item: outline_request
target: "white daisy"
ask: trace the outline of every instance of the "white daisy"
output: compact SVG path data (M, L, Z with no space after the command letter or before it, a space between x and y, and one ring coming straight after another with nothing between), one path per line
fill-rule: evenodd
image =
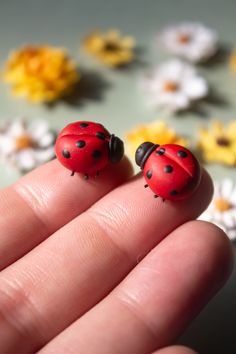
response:
M161 65L155 67L152 72L151 72L144 77L141 82L141 86L147 97L147 101L149 105L155 108L160 107L166 108L173 112L186 109L191 105L191 102L205 97L208 93L209 88L205 79L198 75L194 67L177 59L173 59Z
M219 182L215 182L214 185L215 189L214 190L214 195L212 201L206 211L201 215L199 219L202 220L209 221L213 223L222 228L231 240L236 240L236 184L230 179L226 178Z
M12 122L7 123L6 126L0 129L0 158L16 167L22 172L26 172L52 159L55 155L54 151L55 133L49 129L47 121L39 120L29 123L21 119L17 119Z
M160 33L159 40L164 48L169 52L176 55L180 56L186 59L195 63L205 61L211 57L217 52L218 48L218 36L216 32L200 23L183 22L179 24L167 27Z

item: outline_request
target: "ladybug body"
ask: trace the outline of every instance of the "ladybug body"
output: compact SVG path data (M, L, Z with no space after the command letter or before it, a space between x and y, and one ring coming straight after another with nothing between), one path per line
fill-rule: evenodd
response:
M142 168L147 184L155 194L156 198L158 196L170 200L178 200L188 198L195 190L198 186L200 181L200 167L198 161L190 151L184 147L174 144L156 145L152 143L146 142L139 146L136 152L136 163Z
M123 142L119 138L112 135L99 123L84 121L78 121L80 122L71 123L62 130L58 136L55 146L56 155L59 161L74 174L76 172L84 174L85 178L96 175L110 163L116 163L120 161L123 156L124 152Z

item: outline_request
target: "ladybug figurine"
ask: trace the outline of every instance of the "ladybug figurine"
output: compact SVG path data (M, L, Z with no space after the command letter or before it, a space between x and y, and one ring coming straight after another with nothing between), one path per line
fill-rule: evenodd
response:
M61 164L73 172L70 174L74 175L75 172L82 173L85 179L89 179L89 176L99 175L100 170L106 167L110 163L114 164L119 162L122 158L124 154L124 145L122 140L107 131L102 124L86 121L77 121L79 122L72 123L68 125L61 131L56 140L55 149L56 155Z
M149 186L154 193L154 197L161 197L161 198L174 201L187 198L195 191L199 184L201 175L200 166L197 160L191 152L183 146L172 144L157 145L150 142L145 142L140 145L136 151L135 158L137 164L142 170L147 183L145 187Z

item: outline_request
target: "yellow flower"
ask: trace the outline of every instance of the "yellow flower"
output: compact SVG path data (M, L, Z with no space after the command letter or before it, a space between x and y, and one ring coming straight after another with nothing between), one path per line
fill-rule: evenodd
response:
M12 84L12 91L14 95L24 97L30 101L35 102L50 102L58 99L70 93L73 89L75 84L79 79L79 74L77 70L76 65L66 54L65 50L48 46L32 46L27 46L13 52L6 63L3 75L6 82Z
M99 60L105 64L111 67L116 67L124 65L130 63L134 58L134 51L135 41L133 37L121 37L119 32L115 30L111 30L104 34L100 32L94 32L89 35L84 39L83 44L83 48L86 52L95 56Z
M230 121L225 127L222 122L214 121L211 128L208 129L204 128L200 129L199 133L199 137L198 146L202 153L204 160L208 162L217 162L225 164L231 166L236 165L236 121Z
M230 59L230 63L232 68L235 73L236 73L236 52L235 52L231 55Z
M126 138L129 151L132 156L134 156L136 150L140 144L146 141L152 142L156 144L166 144L170 143L177 144L184 146L188 145L187 144L187 140L181 137L163 121L155 121L148 124L144 124L137 127L130 132L126 134Z

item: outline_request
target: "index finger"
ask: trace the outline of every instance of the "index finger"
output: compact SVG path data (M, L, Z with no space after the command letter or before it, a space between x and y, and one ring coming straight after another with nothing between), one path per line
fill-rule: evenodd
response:
M114 188L127 180L132 173L132 168L128 160L125 157L119 164L111 166L102 171L99 177L86 181L78 174L70 178L70 172L59 164L57 159L35 170L23 177L13 185L0 191L0 203L1 207L0 220L1 237L0 242L0 269L2 269L18 259L29 251L58 229L91 206L95 202Z

